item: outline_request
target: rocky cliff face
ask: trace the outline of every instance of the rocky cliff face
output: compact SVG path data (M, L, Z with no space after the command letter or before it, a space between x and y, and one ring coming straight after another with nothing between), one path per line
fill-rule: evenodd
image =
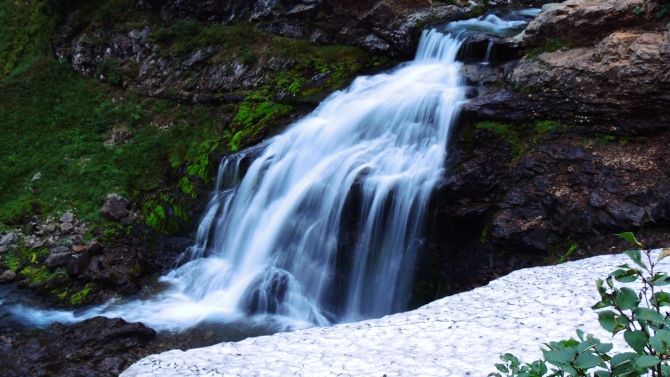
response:
M72 36L66 33L57 44L58 59L70 61L74 69L86 77L94 77L107 82L137 87L150 96L196 103L234 103L244 101L240 91L272 86L279 94L278 100L296 97L295 89L287 90L294 78L310 82L313 89L318 86L326 93L338 88L359 71L379 66L370 55L357 54L357 61L345 61L345 53L341 54L342 61L333 58L333 63L347 63L350 68L344 74L322 66L306 71L314 56L309 52L320 46L352 46L375 56L408 57L413 55L423 26L430 21L447 21L461 18L481 7L479 2L470 1L467 6L437 5L427 1L410 1L388 0L350 3L346 1L161 1L140 0L137 4L138 11L145 15L143 27L137 28L139 22L116 29L74 24L76 17L71 17L64 30L84 30ZM294 75L283 88L273 76L290 71ZM335 75L340 86L327 87L322 84ZM148 21L156 15L162 18L162 27ZM232 31L227 33L220 24L231 25Z
M453 172L445 180L442 190L442 220L444 228L458 224L455 239L451 240L455 255L443 259L452 273L452 284L465 284L486 279L481 276L501 274L521 265L542 264L548 261L620 250L613 233L632 230L641 233L653 247L665 246L669 239L670 216L669 155L664 147L670 139L670 118L668 114L670 82L670 44L668 19L662 11L667 4L651 3L649 12L645 11L646 3L641 0L570 0L544 10L520 37L496 42L492 52L500 58L498 66L465 65L462 72L471 84L479 87L480 96L464 106L463 126L454 140ZM517 59L519 51L524 57Z
M426 0L415 1L403 0L367 0L361 1L339 0L266 0L242 1L238 0L218 1L170 1L140 0L137 7L159 13L165 19L183 19L192 18L203 21L230 24L243 20L255 23L263 23L265 28L274 34L301 39L309 38L313 43L324 44L340 44L355 45L374 52L382 52L394 55L410 55L414 53L414 42L421 26L430 21L452 19L483 6L482 2L470 1L460 8Z

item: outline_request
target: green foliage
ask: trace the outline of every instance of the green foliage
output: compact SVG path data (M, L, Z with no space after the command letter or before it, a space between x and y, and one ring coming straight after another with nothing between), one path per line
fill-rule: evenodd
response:
M559 129L560 128L560 124L558 122L554 121L544 120L546 121L538 121L536 122L534 127L536 131L540 134L544 134L551 131L555 131Z
M99 83L79 77L67 64L40 58L27 73L0 81L0 123L3 131L0 135L0 158L6 163L0 164L0 176L4 177L0 191L0 222L14 224L24 221L28 216L54 209L78 208L81 215L95 215L100 202L108 192L118 191L122 195L157 187L161 174L156 168L165 157L167 138L154 127L140 125L143 121L143 111L133 104L112 104L99 93L105 89ZM133 140L122 145L109 147L102 146L106 136L100 133L116 123L124 123L135 127ZM38 172L42 173L41 180L30 180Z
M73 208L80 218L99 221L98 208L107 193L116 192L135 201L149 200L163 187L163 171L185 165L190 178L180 177L173 188L194 197L196 176L209 183L214 175L215 156L223 152L243 148L274 132L299 101L315 101L324 93L344 87L363 67L383 67L389 64L388 58L373 57L358 48L342 46L315 46L306 41L270 35L245 22L229 26L200 24L194 20L177 21L159 20L153 14L137 11L134 0L32 0L20 2L0 0L0 161L0 222L4 225L19 225L36 215ZM162 54L186 54L206 46L217 46L218 53L211 59L218 64L265 64L273 57L287 58L287 69L268 70L266 85L256 90L237 93L247 98L242 104L216 105L183 105L176 101L151 99L135 89L122 90L124 76L136 77L138 66L121 68L115 59L107 59L98 68L96 76L105 76L104 83L83 78L73 71L69 63L57 61L53 53L53 42L110 27L122 33L150 24L152 40L160 44ZM102 144L119 129L131 135L131 139L123 144L110 146ZM280 102L276 99L278 93L293 94ZM315 74L324 75L317 85L311 79ZM32 176L42 172L42 179L32 181ZM107 44L105 40L93 40L89 43ZM66 14L69 18L66 27L62 22Z
M569 47L567 43L559 39L548 39L544 46L539 47L532 49L527 52L527 56L531 58L536 59L540 55L547 52L552 53L550 52L555 52L564 47Z
M633 14L638 15L640 15L644 13L644 8L640 7L641 6L636 6L634 10L633 9Z
M657 261L652 260L649 249L644 251L636 250L624 252L636 266L632 267L628 264L621 265L604 280L600 279L595 284L601 299L592 308L598 311L598 318L600 325L614 336L622 332L625 341L635 352L611 354L612 346L577 329L578 338L544 344L547 348L542 350L545 359L535 361L530 364L523 364L511 354L500 356L503 363L495 365L499 372L488 375L499 377L590 376L605 377L670 376L670 313L663 308L670 306L670 295L663 291L657 291L658 287L670 285L670 277L667 273L655 271L657 262L670 255L670 249L664 249ZM644 248L631 232L618 235L636 248ZM642 288L637 292L627 287L617 288L614 282L625 283L641 282ZM553 366L550 372L548 365Z
M249 50L245 45L244 47L242 47L238 53L240 62L244 65L250 65L254 64L257 60L257 56L254 52Z
M49 272L49 270L44 266L39 268L30 266L23 269L23 270L19 273L25 277L29 284L35 284L45 282L52 278L54 274Z
M193 199L197 198L197 195L196 188L192 181L187 177L183 177L180 182L179 185L182 190L185 194L190 195Z
M96 73L99 76L103 75L108 82L113 85L118 85L122 83L122 75L119 69L119 63L115 59L107 58L99 67Z
M81 306L82 305L86 303L86 300L89 294L93 290L95 286L92 284L87 284L84 289L78 292L73 294L70 299L70 304L75 307Z
M181 230L181 226L179 220L180 219L185 222L188 221L188 214L180 207L176 205L165 205L161 204L156 206L147 216L146 223L151 227L166 235L175 235Z
M506 142L511 145L511 155L514 160L519 160L528 149L521 143L519 135L513 128L511 125L492 122L483 122L476 125L477 129L485 129L493 132L497 134Z
M565 262L567 258L568 258L573 254L575 250L577 250L579 246L578 244L573 244L566 253L565 255L561 256L561 257L557 263L557 264L561 264Z
M238 112L233 121L233 126L241 130L236 132L229 144L232 151L238 150L242 145L244 137L251 136L257 131L269 126L272 126L276 120L290 112L293 108L292 106L278 103L268 100L260 102L252 98L246 100L242 103Z
M172 31L173 29L175 35L180 38L193 38L199 35L202 29L200 25L196 20L190 19L191 20L177 21L172 27Z

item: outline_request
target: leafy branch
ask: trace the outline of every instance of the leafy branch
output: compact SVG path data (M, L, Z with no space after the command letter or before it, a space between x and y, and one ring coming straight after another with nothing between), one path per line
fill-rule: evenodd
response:
M598 311L598 321L603 328L614 335L622 332L625 341L635 352L611 354L613 346L585 333L581 330L577 330L578 339L572 339L547 343L542 351L544 358L525 365L510 353L500 356L503 363L495 364L498 371L490 374L491 377L528 377L587 376L606 377L633 377L647 375L655 377L670 376L670 318L670 313L661 309L670 305L670 295L663 291L656 291L657 287L670 285L670 276L666 273L656 271L657 263L670 255L670 249L663 249L658 259L654 261L651 255L651 250L643 246L631 232L618 235L640 250L632 250L624 252L635 265L625 264L621 265L604 280L598 278L596 285L601 300L591 308ZM642 283L639 292L627 287L617 288L614 281L626 284L637 282Z

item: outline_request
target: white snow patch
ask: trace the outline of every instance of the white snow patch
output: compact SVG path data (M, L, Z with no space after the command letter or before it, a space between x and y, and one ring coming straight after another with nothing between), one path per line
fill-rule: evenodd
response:
M614 342L616 352L627 348L621 335L614 338L599 327L596 313L589 308L599 300L594 280L607 276L618 265L629 262L624 255L596 257L554 266L525 269L493 281L487 286L439 300L413 311L384 317L380 319L253 338L235 343L224 343L210 347L185 351L174 350L142 359L123 373L121 377L148 376L377 376L485 376L495 370L494 363L499 362L499 355L511 352L527 363L541 357L540 347L547 342L576 337L575 328L581 328L606 342ZM660 270L667 271L668 263L660 263Z

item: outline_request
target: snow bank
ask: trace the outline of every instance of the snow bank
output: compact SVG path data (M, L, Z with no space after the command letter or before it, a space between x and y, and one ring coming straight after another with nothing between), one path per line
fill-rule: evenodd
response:
M485 376L492 371L501 354L511 352L527 363L541 357L540 346L546 342L575 337L575 329L579 327L607 342L614 340L598 324L596 314L589 307L599 300L594 281L612 272L617 265L628 262L624 255L601 256L560 265L520 270L492 282L487 286L440 300L413 311L389 316L380 319L340 325L328 328L316 328L249 339L235 343L225 343L210 347L185 351L174 350L142 359L120 376L145 376L414 376ZM615 350L626 347L622 337L614 338ZM666 272L668 264L665 260L659 267Z

